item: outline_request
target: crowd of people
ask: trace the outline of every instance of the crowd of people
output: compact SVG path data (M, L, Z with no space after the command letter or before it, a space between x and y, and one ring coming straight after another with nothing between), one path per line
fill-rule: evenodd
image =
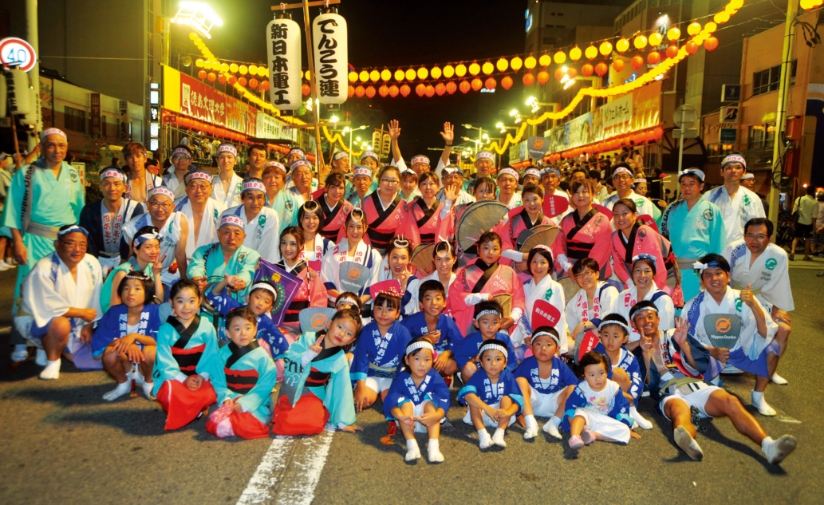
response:
M546 419L542 430L578 449L597 440L627 443L653 424L638 411L641 404L655 405L672 424L674 443L694 460L704 457L695 435L700 418L729 417L736 429L760 446L769 464L779 464L797 445L792 435L771 438L737 398L720 387L719 374L748 372L754 376L751 404L764 417L777 414L763 397L768 383L787 384L775 371L788 343L792 305L787 252L769 242L774 231L756 194L742 185L747 160L735 153L722 162L724 185L704 194L704 172L693 167L678 174L681 198L665 207L635 191L643 184L626 162L610 167L607 184L581 166L573 166L565 176L557 165L496 169L494 153L478 151L471 177L449 162L454 133L449 122L443 128L444 152L435 164L422 154L405 161L399 149L400 123L391 121L392 163L367 150L356 160L341 150L322 181L301 149L292 149L283 161L270 160L265 145L248 145L248 169L237 174L238 149L227 142L216 147L217 176L193 166L191 148L181 144L171 151L169 173L162 176L146 171L147 149L137 142L123 146L124 170L109 166L98 175L103 200L86 203L76 170L65 163L67 135L53 127L40 135L41 157L13 174L1 223L19 265L14 310L17 334L12 359L22 361L34 345L41 380L59 379L62 356L81 368L103 367L117 384L102 398L108 402L129 394L133 383L167 412L166 429L178 429L206 414L206 429L217 437L316 434L325 428L356 432L358 413L377 404L406 440L406 461L422 457L415 433L426 433L428 461L443 462L438 440L454 386L481 448L506 445L505 432L517 421L528 440L539 435L538 418ZM297 278L298 287L276 320L272 317L284 292L277 275L261 276L264 267ZM487 207L504 211L469 240L465 224ZM524 239L539 230L555 230L554 238L524 249ZM273 402L272 391L281 379L280 396Z

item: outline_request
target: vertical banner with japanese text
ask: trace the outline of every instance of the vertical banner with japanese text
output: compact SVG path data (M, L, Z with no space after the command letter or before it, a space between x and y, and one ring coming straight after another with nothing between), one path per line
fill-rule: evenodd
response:
M101 121L101 98L100 93L90 93L90 133L92 138L99 138L102 136Z
M318 90L318 99L321 104L341 104L345 102L348 96L348 45L346 20L337 13L325 13L314 19L313 26L313 37L315 68ZM377 150L380 144L376 144L372 147Z
M301 41L299 24L290 19L275 19L267 25L266 38L270 76L270 101L277 108L281 110L297 110L301 105L301 79L302 75L301 58Z

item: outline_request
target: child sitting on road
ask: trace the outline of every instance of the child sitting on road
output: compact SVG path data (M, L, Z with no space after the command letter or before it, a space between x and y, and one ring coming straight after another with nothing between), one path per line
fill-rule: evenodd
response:
M476 312L474 325L478 331L468 335L455 351L455 360L461 371L461 380L466 384L477 370L481 367L479 352L480 348L484 342L494 339L501 341L510 354L511 361L508 361L507 370L514 371L517 366L517 362L515 358L515 352L508 334L499 330L502 320L503 310L498 302L491 300L476 305Z
M406 348L404 361L407 366L395 378L385 399L383 409L387 419L397 421L406 441L407 449L404 461L411 462L421 458L421 453L414 435L418 432L428 434L427 454L430 463L441 463L445 460L439 449L440 422L445 417L450 405L450 394L446 384L437 371L433 369L434 345L425 337L420 337L411 342Z

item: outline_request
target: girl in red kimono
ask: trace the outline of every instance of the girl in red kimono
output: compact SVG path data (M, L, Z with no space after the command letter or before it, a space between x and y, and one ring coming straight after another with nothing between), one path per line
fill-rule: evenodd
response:
M667 287L667 268L660 268L660 264L667 266L666 260L669 255L670 247L670 242L652 228L637 221L637 206L629 197L616 201L613 207L613 221L617 231L612 233L611 242L614 268L616 276L620 279L626 289L632 286L631 273L633 258L642 254L653 256L657 268L654 278L655 286L671 295L671 289Z
M519 252L517 246L517 238L523 232L539 225L553 224L551 219L545 216L542 211L543 197L543 191L539 186L531 184L524 187L522 194L523 205L509 211L508 216L508 221L496 228L503 241L502 252L503 261L506 265L511 261L519 271L527 271L526 261L528 253Z
M459 222L464 213L474 202L461 205L453 210L454 216L451 220L447 235L453 238L458 254L458 264L461 266L467 265L469 262L477 257L477 246L473 246L464 252L460 247L458 240L457 242L456 230ZM475 201L494 200L497 187L495 181L488 177L484 177L475 180L471 187Z
M396 233L404 228L406 217L406 207L398 194L398 189L401 178L399 168L389 165L381 169L378 176L378 189L366 197L362 204L362 208L365 214L367 223L367 233L363 240L379 251L384 252ZM343 239L344 229L338 237Z
M344 175L340 173L332 173L326 178L325 185L325 192L315 200L320 204L320 225L319 234L324 238L331 241L336 240L340 231L343 227L346 217L352 209L354 205L344 199L346 189Z
M439 187L439 178L434 172L424 172L418 178L418 188L421 194L406 205L406 222L404 235L408 237L414 247L421 244L430 244L447 236L448 228L452 225L451 221L452 213L444 210L444 204L435 197Z
M593 208L592 203L593 192L588 182L582 181L574 181L571 185L570 190L572 195L571 200L574 210L565 216L561 222L561 232L552 246L553 254L557 259L555 264L556 270L560 277L568 275L571 280L575 278L570 272L574 263L580 259L588 257L593 259L599 264L601 279L609 279L613 273L610 265L611 247L611 231L610 219Z
M283 323L293 340L300 335L299 312L303 309L310 307L327 307L327 291L320 277L320 273L309 267L306 262L300 259L300 254L304 246L304 235L302 230L297 227L291 226L284 229L280 239L280 247L281 261L276 264L289 273L298 277L302 280L301 286L286 311Z
M482 234L477 243L479 257L457 271L456 279L448 289L447 306L463 335L469 334L474 316L474 306L483 301L490 300L495 294L512 294L511 314L502 321L501 329L507 331L513 327L513 323L522 317L525 305L525 297L522 284L516 272L508 266L499 264L501 252L501 238L495 231Z
M304 261L316 272L321 272L321 261L324 255L335 247L335 243L320 234L320 227L322 220L322 213L320 204L316 201L312 200L305 203L301 206L298 212L298 227L303 231L305 243L300 255L300 259Z

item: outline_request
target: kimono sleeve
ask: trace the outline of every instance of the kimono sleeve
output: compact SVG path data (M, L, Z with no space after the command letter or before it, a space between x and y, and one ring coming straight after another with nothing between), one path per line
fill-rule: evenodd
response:
M557 368L559 372L559 385L563 388L570 386L574 386L578 384L579 380L572 371L566 363L559 359L555 358L553 360L553 366Z
M521 414L524 406L524 399L521 393L520 387L518 385L514 376L510 373L504 371L499 380L503 380L505 383L505 389L506 395L510 397L510 399L518 405L518 410L515 414L516 416Z
M395 420L395 418L392 414L392 409L396 407L400 407L404 404L413 401L406 396L405 385L405 381L410 375L406 372L401 372L395 376L391 384L390 388L386 397L383 401L383 413L387 420Z
M228 347L224 347L217 350L216 359L210 360L209 365L209 373L211 378L211 382L216 394L218 406L221 406L227 400L233 400L237 395L227 388L225 373L223 369L226 362L230 354Z
M237 276L244 280L247 286L247 292L252 283L255 271L259 263L260 255L257 251L251 250L247 250L247 255L240 270L237 274Z
M630 388L629 392L637 406L638 399L644 388L644 383L640 371L639 361L629 352L629 358L625 368L624 368L630 380Z
M192 257L188 262L187 273L187 278L203 277L207 276L206 268L205 255L206 251L213 247L213 245L208 245L202 246L196 249Z
M464 341L464 337L453 319L447 316L442 315L446 320L446 334L445 336L448 343L448 349L454 353L456 348Z
M91 233L99 224L95 224L94 214L91 205L87 206L84 206L80 213L78 225L82 227ZM87 249L87 253L99 258L99 248L97 242L89 237ZM99 205L101 204L97 203L95 204Z
M214 325L210 322L201 320L201 325L198 329L201 338L205 343L205 348L196 368L196 373L200 375L206 380L210 379L214 363L219 360L218 351L219 353L218 338Z
M607 415L625 424L630 428L632 428L634 422L629 413L630 406L629 402L623 394L623 393L619 386L613 398L613 406Z
M324 404L329 411L330 415L329 423L334 425L339 428L351 425L356 422L356 415L348 361L344 353L338 353L333 364L328 369L331 374L330 380L326 388L326 392Z
M338 288L333 281L337 278L334 274L334 269L339 266L336 261L334 261L335 248L331 252L327 253L322 257L321 278L327 291L330 290L338 290Z
M586 407L588 403L584 393L581 388L576 386L576 387L567 399L564 409L564 413L562 422L561 429L565 431L569 431L571 421L574 416L577 409Z
M369 350L371 337L367 334L372 333L365 330L361 332L361 338L358 339L358 345L355 346L353 358L350 371L351 381L361 381L367 379L370 360Z
M476 339L469 336L466 338L462 339L458 345L453 347L454 358L460 368L462 368L472 359L478 354Z
M159 306L154 304L144 306L144 312L148 312L148 322L145 331L145 335L157 341L157 336L159 328L163 322L159 316Z
M626 287L628 287L631 280L631 276L624 261L626 249L621 242L620 231L616 231L612 233L611 244L612 244L611 251L613 259L613 272ZM623 248L623 252L619 248L619 243Z
M484 396L484 380L487 376L481 369L479 372L475 373L458 393L457 400L464 405L466 404L465 397L469 394L474 394L483 400Z
M720 210L714 205L710 203L712 207L713 215L714 218L710 224L710 229L708 234L711 239L709 246L708 253L712 253L721 254L726 246L726 230Z
M48 276L48 272L40 262L52 260L47 256L36 264L27 277L23 285L23 294L24 300L37 301L37 303L26 302L26 306L31 309L32 315L36 325L43 328L50 321L56 317L64 315L71 307L55 288L54 284Z
M215 295L211 288L206 288L206 298L207 300L221 316L225 316L232 310L242 306L239 302L229 295L226 288L219 294Z
M253 412L257 410L268 402L271 403L271 394L277 379L277 370L275 364L268 355L264 353L260 353L255 357L257 362L254 367L259 372L259 377L254 387L248 392L237 399L235 403L240 404L245 412Z
M516 352L510 338L507 334L499 334L494 337L504 342L506 345L508 356L506 368L508 370L511 372L517 368L518 364L516 356Z
M328 299L328 295L326 287L323 282L319 273L315 273L312 280L306 280L309 284L309 307L327 307Z
M181 372L179 366L172 353L171 348L175 342L179 339L179 335L170 324L165 323L160 326L157 335L156 358L152 377L155 383L155 387L159 389L160 385L167 380L176 380L183 383L187 376ZM204 354L200 361L203 362Z
M119 315L123 310L117 306L108 309L99 322L91 341L92 354L96 357L102 355L106 348L112 341L120 336L119 325Z
M5 204L3 215L2 225L11 228L22 230L22 202L26 191L25 182L26 173L31 166L24 166L14 174L6 195Z
M289 343L281 331L268 316L263 315L258 330L258 338L263 338L269 346L271 351L271 355L273 360L283 359L285 353L289 347Z
M429 374L432 378L432 390L424 397L433 403L436 408L444 409L444 418L450 409L450 391L444 380L438 372Z
M774 256L777 260L777 265L773 270L770 278L761 289L761 296L766 300L782 310L789 312L795 310L788 270L788 260L784 251L778 251ZM770 314L766 314L768 318ZM819 224L824 226L824 223Z

